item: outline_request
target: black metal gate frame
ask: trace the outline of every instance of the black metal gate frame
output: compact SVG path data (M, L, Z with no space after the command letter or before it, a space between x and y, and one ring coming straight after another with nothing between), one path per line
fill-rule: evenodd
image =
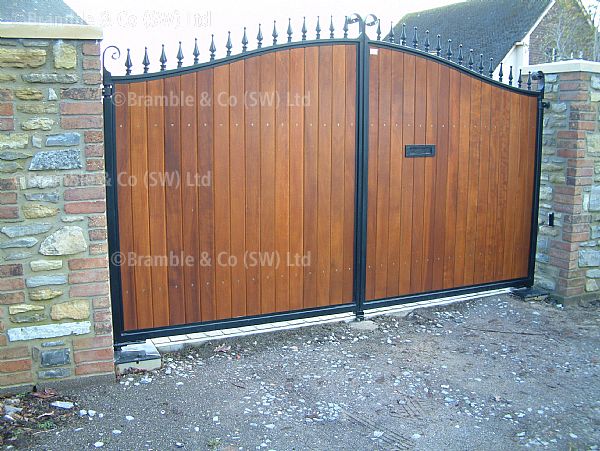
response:
M439 41L436 54L429 53L428 37L425 51L419 49L416 28L412 47L406 45L406 37L404 29L399 43L394 42L393 28L385 41L379 40L381 34L378 18L371 13L364 18L357 14L346 17L343 38L337 38L306 40L306 30L303 26L303 41L291 42L291 29L288 29L288 42L246 51L236 55L230 55L231 41L228 42L228 56L215 60L214 41L211 45L211 59L207 62L190 66L167 70L162 63L160 72L146 73L149 63L144 59L145 73L130 75L132 65L129 54L125 63L127 76L113 76L106 68L104 63L106 51L112 50L111 59L120 58L120 50L114 46L107 47L103 54L103 108L104 120L108 239L109 255L110 287L115 347L152 338L239 327L325 315L353 312L358 320L362 320L366 309L406 304L443 297L464 295L489 290L530 287L534 284L536 244L538 231L539 198L542 146L543 110L549 105L544 100L544 74L540 71L529 75L526 89L521 88L520 73L517 87L512 85L512 69L510 77L510 85L492 79L491 62L489 76L483 75L483 54L477 73L473 68L473 62L470 58L469 69L462 64L462 52L457 63L451 60L452 54L449 40L447 59L441 56ZM193 72L280 50L334 44L355 44L357 53L356 132L356 181L355 192L353 298L351 303L283 312L138 330L125 330L124 323L120 266L115 263L114 257L120 251L116 147L115 105L112 99L115 84L166 78ZM371 46L401 51L430 59L510 91L537 97L537 114L535 148L535 165L528 268L528 277L455 288L365 301L366 284L368 175L369 54ZM359 24L359 37L347 38L348 24ZM367 27L377 25L377 40L370 39L366 32ZM537 91L531 91L531 80L537 80Z

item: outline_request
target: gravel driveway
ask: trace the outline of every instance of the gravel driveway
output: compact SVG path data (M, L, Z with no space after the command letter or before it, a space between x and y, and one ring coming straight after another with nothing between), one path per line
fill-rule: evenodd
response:
M511 450L519 446L553 449L598 449L600 438L600 312L597 306L563 308L546 303L525 303L506 294L437 308L417 310L407 316L384 316L374 319L375 330L359 330L344 322L207 343L181 353L165 355L163 369L152 373L124 376L118 383L84 386L66 393L77 400L76 409L90 411L59 429L35 435L33 449L111 449L134 450L200 449L355 450L396 449L449 450Z

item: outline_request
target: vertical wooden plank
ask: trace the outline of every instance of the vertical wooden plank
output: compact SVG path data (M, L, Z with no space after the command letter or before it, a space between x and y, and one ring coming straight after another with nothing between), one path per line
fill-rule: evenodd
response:
M311 97L305 109L304 122L304 223L304 255L310 257L310 265L304 269L304 308L317 306L317 282L318 260L317 233L317 170L319 107L319 74L318 70L319 56L317 47L306 47L305 51L304 75L305 93Z
M423 290L422 268L423 260L423 237L425 224L424 223L424 196L425 188L424 184L425 170L425 163L423 158L414 158L413 167L413 180L414 190L412 234L412 264L410 289L412 293L417 293ZM420 57L416 59L416 72L414 88L415 92L415 118L414 125L415 135L414 140L416 144L425 144L426 135L425 131L426 127L426 90L428 74L427 73L427 61Z
M289 311L289 213L289 105L290 101L289 97L289 51L277 51L276 56L276 74L275 87L277 95L275 126L276 133L275 178L276 197L275 202L275 242L278 259L278 263L275 274L276 280L276 311Z
M149 224L150 230L149 242L152 257L168 258L166 236L165 193L164 164L164 114L163 107L157 102L153 102L147 108L148 148L148 193L150 220ZM166 265L153 265L151 269L152 281L153 325L157 327L169 325L168 276ZM147 81L147 95L152 99L160 99L163 95L163 79Z
M366 267L366 298L371 300L376 299L376 294L377 242L379 238L377 234L377 193L379 188L378 171L378 150L379 96L379 64L380 54L370 54L369 93L369 125L368 165L367 204L367 244Z
M332 95L333 91L332 80L333 69L332 65L333 53L331 46L320 46L318 66L319 78L319 105L318 142L318 187L317 191L318 201L318 225L317 236L319 253L318 254L317 305L322 306L329 304L331 236L331 174L332 170L331 157L331 133Z
M126 105L115 106L116 142L116 156L117 174L124 174L125 182L131 174L130 121L129 113L131 109ZM120 250L121 254L126 256L129 252L133 252L133 230L131 226L133 219L131 198L132 185L128 183L119 183L119 177L111 183L118 183L119 226ZM135 296L136 292L135 281L135 267L122 263L120 268L124 326L125 330L137 330L137 317ZM129 84L115 84L115 93L125 99L129 97Z
M330 236L331 246L330 269L330 282L329 305L339 304L343 302L344 249L343 245L344 233L344 204L345 186L344 182L345 174L344 160L345 98L346 91L345 80L346 69L345 60L345 47L336 44L333 48L332 100L331 143L331 225Z
M345 46L346 51L345 60L345 112L344 161L344 254L343 265L344 269L343 286L343 298L344 302L350 302L353 297L354 267L354 221L356 188L355 184L356 138L356 129L355 125L356 115L356 45Z
M376 245L375 268L375 299L385 298L387 293L387 270L389 227L390 146L391 100L391 50L385 49L379 49L379 56L378 61L379 65L378 108L376 125L378 138L377 146L371 150L377 153L377 196L374 200L376 204Z
M223 102L223 99L229 99L229 65L215 67L213 80L214 118L213 128L214 138L214 181L215 243L216 305L217 319L230 318L232 313L231 300L231 267L229 258L231 254L230 239L231 221L230 208L230 168L229 115L228 101Z
M274 103L275 83L275 53L269 53L259 57L261 61L260 88L261 118L260 122L261 140L261 162L260 173L261 195L260 199L261 205L260 231L261 237L260 261L261 271L261 313L267 313L276 311L275 296L275 272L273 259L275 250L275 126L275 107Z
M498 182L497 186L498 194L498 208L496 216L496 222L497 224L495 234L497 242L495 249L495 258L496 264L494 272L494 280L505 280L504 271L504 258L506 251L506 232L507 220L511 215L506 215L508 199L509 179L508 181L510 151L509 147L510 129L510 93L504 90L498 94L501 104L499 114L502 119L496 122L499 128L499 147Z
M469 238L466 233L467 227L469 158L469 139L471 132L471 77L464 74L460 74L460 97L459 101L460 109L460 123L459 150L457 176L457 186L456 221L455 244L454 275L452 286L456 287L464 285L466 240Z
M484 282L485 278L485 264L486 238L489 218L494 212L494 206L488 203L488 193L490 161L491 106L492 101L491 90L492 86L487 83L483 83L481 93L480 159L478 175L479 179L478 188L477 211L477 226L475 238L474 271L473 284L480 284Z
M198 232L198 190L196 186L197 146L197 113L195 105L196 93L196 73L181 75L181 91L179 95L181 106L181 117L180 132L183 144L181 154L182 169L181 174L182 196L182 205L187 207L182 212L182 231L183 259L182 263L184 275L186 323L199 322L201 318L200 293L195 265L187 262L189 256L193 262L199 262L198 248L197 244L199 239Z
M440 158L440 154L436 152L436 156L432 158L425 158L423 162L425 167L423 213L424 213L423 228L423 260L421 268L422 274L422 291L431 291L433 283L434 249L434 236L436 229L435 218L436 212L437 184L436 163ZM438 109L439 111L438 92L439 76L440 64L433 61L426 61L427 78L426 93L426 106L425 143L430 144L437 144L438 130Z
M490 104L490 127L489 161L488 196L486 203L489 207L484 254L485 252L485 264L483 280L487 282L494 281L496 256L502 249L497 249L500 236L495 233L497 225L499 197L500 188L498 181L500 154L500 130L499 123L505 120L502 114L502 97L500 89L491 88Z
M390 141L390 194L388 218L389 224L388 254L387 265L387 280L386 297L398 296L398 287L400 263L400 232L402 213L402 174L404 149L402 145L403 135L402 137L403 124L402 120L403 110L404 82L404 53L395 51L391 54L391 94Z
M197 131L198 135L197 140L198 144L197 167L199 176L208 178L208 185L200 185L198 198L199 246L200 259L196 268L200 285L201 311L201 320L206 321L216 320L216 294L215 290L216 272L216 257L214 253L214 157L213 110L214 106L213 91L213 68L196 73L198 98L196 103L198 120Z
M245 150L246 154L245 167L246 196L245 219L245 249L247 255L258 255L261 248L260 220L261 208L260 196L261 182L260 161L261 163L260 118L260 104L247 98L245 105ZM251 315L261 314L261 270L260 265L248 265L246 269L246 314ZM246 93L255 95L260 91L261 61L258 57L244 60L244 85Z
M439 78L436 88L436 94L438 98L437 113L437 145L435 175L436 183L435 194L433 236L431 257L432 261L432 283L428 289L439 290L443 288L445 261L446 212L447 202L449 155L451 151L449 148L450 124L449 120L450 110L451 69L445 66L440 66L439 73Z
M456 257L458 247L456 242L459 238L458 231L457 212L459 197L459 181L458 177L460 154L460 142L462 133L461 108L461 102L464 95L461 90L462 76L458 70L450 70L449 111L448 139L449 143L448 152L446 206L444 244L444 261L443 288L447 289L454 286Z
M230 190L231 202L230 206L231 232L231 255L235 257L235 263L231 268L231 281L232 317L238 317L246 315L246 272L244 263L245 247L246 186L245 175L245 122L244 111L245 107L244 70L244 60L230 64L230 112L229 119L230 141Z
M407 294L411 292L412 265L412 233L413 211L413 180L414 158L403 158L401 182L402 186L402 198L400 244L399 294ZM416 58L408 54L404 54L403 107L402 122L403 126L402 135L403 140L401 146L403 154L406 144L415 144L415 88Z
M293 100L290 108L289 139L289 228L290 255L295 256L304 256L303 216L304 166L304 104L310 101L310 96L305 98L304 81L304 48L290 50L290 67L289 71L290 95ZM297 310L303 308L303 289L304 269L302 265L292 265L289 269L289 310Z
M481 92L482 82L472 77L471 84L471 123L469 141L468 190L467 225L466 229L465 270L463 280L463 285L472 285L474 281L475 250L476 246L477 219L477 213L479 182L480 141L481 127Z

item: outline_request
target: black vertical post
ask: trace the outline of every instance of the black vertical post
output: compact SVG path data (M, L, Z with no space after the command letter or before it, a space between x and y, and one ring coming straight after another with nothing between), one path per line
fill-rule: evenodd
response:
M542 159L543 117L544 109L547 104L544 100L545 86L545 74L541 71L532 74L532 78L538 82L537 114L536 129L535 158L532 215L531 220L530 241L529 258L527 284L530 288L534 284L535 266L535 259L537 246L539 207L539 201L541 166Z
M369 92L369 39L366 32L366 21L357 16L360 30L357 58L357 131L356 140L357 144L356 159L356 181L355 214L354 257L354 285L353 289L355 314L358 321L364 320L364 307L366 287L367 213L368 191L368 142L369 136L368 132Z

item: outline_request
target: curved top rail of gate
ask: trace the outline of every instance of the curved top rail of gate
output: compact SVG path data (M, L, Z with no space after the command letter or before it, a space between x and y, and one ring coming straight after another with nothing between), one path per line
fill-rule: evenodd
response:
M225 57L217 58L217 49L213 33L209 49L209 60L203 63L199 61L200 52L196 38L193 51L193 65L183 67L184 55L181 40L176 57L177 68L167 69L168 60L163 45L160 57L160 72L149 72L151 62L146 47L142 61L143 73L132 74L133 65L129 48L125 60L125 75L113 75L105 66L106 53L110 51L110 57L114 60L121 58L121 51L115 46L106 47L102 56L104 85L110 85L114 81L123 83L175 76L229 63L242 59L274 51L292 48L334 44L358 44L362 41L368 45L388 48L413 54L433 60L505 89L526 95L543 96L544 88L544 76L543 72L513 73L513 67L505 68L502 62L499 67L498 80L493 79L495 68L493 58L486 61L483 54L475 55L472 48L467 53L461 44L454 48L452 38L444 42L439 34L430 38L429 29L421 37L416 26L412 31L412 38L407 35L406 24L402 24L401 36L395 36L393 22L388 34L382 37L380 20L373 14L362 17L356 13L344 18L343 33L342 37L336 37L333 16L330 20L327 37L321 37L322 30L318 15L314 39L307 39L308 30L305 17L301 29L301 41L294 41L291 19L289 19L284 42L280 42L280 37L274 20L271 45L266 44L260 23L256 37L257 45L256 49L248 50L247 30L244 26L241 53L232 54L233 45L230 32L225 46L226 52ZM350 25L358 23L358 36L353 38L349 37ZM366 31L368 27L375 27L376 39L370 39ZM435 48L431 42L432 38L435 42Z

